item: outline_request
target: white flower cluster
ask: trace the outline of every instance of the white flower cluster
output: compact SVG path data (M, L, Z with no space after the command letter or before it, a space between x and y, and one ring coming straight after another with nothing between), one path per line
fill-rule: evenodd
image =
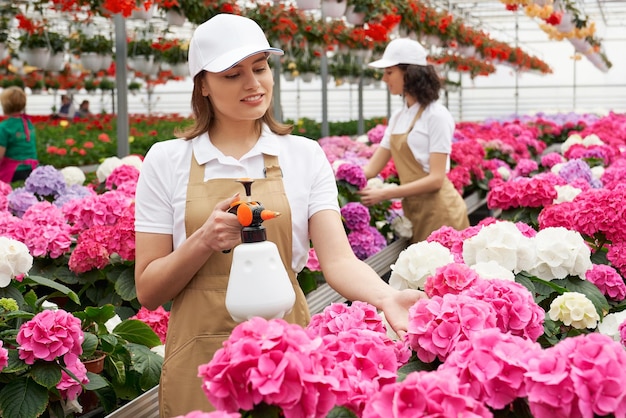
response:
M19 241L4 237L0 237L0 287L4 288L8 286L14 277L27 274L33 264L33 259L26 245Z
M60 171L64 178L65 182L68 186L77 185L82 185L86 179L85 173L79 167L73 166L69 166L61 169Z
M393 288L401 290L409 288L414 289L423 289L427 277L434 275L438 268L454 262L454 258L450 251L442 245L436 242L431 242L423 241L411 245L401 252L398 257L395 264L391 264L391 272L389 283Z
M501 221L485 226L475 236L465 240L463 247L463 258L465 263L471 267L483 263L489 263L494 262L515 274L524 271L546 281L564 278L568 276L577 276L585 280L585 274L592 266L590 250L579 233L560 227L552 227L541 230L533 238L525 237L512 222Z
M119 157L109 157L104 160L98 167L96 171L96 175L100 183L105 182L108 177L113 171L116 168L123 165L128 165L136 167L140 172L143 162L140 157L134 155L130 155L120 159Z
M583 138L578 134L573 134L568 137L566 141L561 144L561 153L564 154L571 146L576 144L580 144L586 147L597 145L604 145L604 143L596 134L591 134Z
M594 329L597 325L600 318L593 304L584 294L576 292L566 292L555 298L551 304L548 313L549 317L554 321L560 321L567 326L571 326L577 329L583 329L585 328Z

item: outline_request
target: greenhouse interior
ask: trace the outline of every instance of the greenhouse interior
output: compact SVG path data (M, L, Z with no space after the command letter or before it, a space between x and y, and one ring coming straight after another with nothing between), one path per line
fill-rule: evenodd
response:
M561 418L626 417L626 31L626 1L610 0L0 0L0 303L0 418L392 418L437 417ZM270 99L259 93L239 102L262 102L263 113L248 117L248 105L225 111L189 68L190 42L198 26L223 14L247 17L257 23L269 44L285 53L268 55L267 76L253 75L274 87ZM381 69L367 65L381 58L390 42L406 38L419 43L427 53L424 63L397 63ZM392 71L404 72L403 87L415 68L433 73L434 94L425 107L407 87L393 93ZM217 139L227 124L229 133L244 135L244 127L254 126L254 144L239 154ZM194 244L192 231L212 231L202 260L182 257ZM272 184L281 184L270 198L288 208L283 215L263 206ZM249 54L222 71L202 73L205 81L248 65ZM278 313L260 313L285 291L289 303ZM218 227L234 229L236 246L217 247L224 239ZM255 265L240 254L258 244L265 245ZM146 293L146 277L163 284L160 292ZM225 331L197 331L212 321L221 322ZM202 205L202 221L195 225L186 216ZM233 314L233 297L247 313L243 318ZM193 296L207 284L218 296ZM198 341L220 338L217 352ZM237 37L239 28L231 27L222 36ZM208 104L191 101L199 90ZM199 302L197 313L186 307L189 301ZM247 281L235 295L235 279Z

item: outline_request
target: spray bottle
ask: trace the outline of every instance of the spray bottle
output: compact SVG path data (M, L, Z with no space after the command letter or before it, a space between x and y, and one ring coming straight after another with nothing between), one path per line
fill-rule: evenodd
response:
M228 211L236 214L240 223L243 227L241 233L242 243L234 248L231 269L226 294L226 308L234 321L241 322L256 316L262 317L266 319L281 318L292 310L295 300L295 291L283 264L277 247L274 243L266 240L266 230L261 222L278 217L280 213L265 209L261 203L251 199L251 187L254 180L250 179L237 179L245 188L246 200L234 202Z

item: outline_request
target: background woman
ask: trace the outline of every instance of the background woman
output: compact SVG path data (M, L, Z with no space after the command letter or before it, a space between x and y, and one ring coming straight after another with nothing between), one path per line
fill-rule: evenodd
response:
M198 366L209 361L236 324L225 309L225 294L233 253L223 253L240 243L241 227L235 215L226 211L244 189L235 179L243 177L253 178L252 196L267 208L281 212L281 216L265 223L268 239L276 244L297 296L293 311L284 319L305 326L309 320L309 311L296 277L307 261L310 240L314 244L326 281L347 299L366 301L383 310L388 321L396 331L406 330L409 307L424 295L418 291L398 291L390 287L366 264L356 258L348 242L338 209L336 184L331 166L316 141L291 135L292 127L277 123L272 114L273 75L267 59L272 55L282 55L283 51L270 46L261 28L252 20L238 15L220 14L197 27L189 45L189 66L194 85L191 101L196 123L175 140L155 143L145 157L136 193L136 284L138 300L150 310L173 300L160 385L160 409L163 417L183 415L195 409L208 411L211 407L201 389Z
M455 123L449 111L438 102L441 85L439 77L433 67L427 63L427 51L415 40L400 38L390 42L385 49L382 59L372 62L368 66L384 69L383 79L391 94L402 95L405 104L392 115L382 141L364 170L368 179L377 176L392 156L397 169L400 182L400 187L379 189L367 188L361 192L362 203L368 206L387 200L401 198L404 214L411 220L413 228L412 243L426 239L431 232L445 225L460 229L469 227L466 203L445 175L450 170L450 154Z

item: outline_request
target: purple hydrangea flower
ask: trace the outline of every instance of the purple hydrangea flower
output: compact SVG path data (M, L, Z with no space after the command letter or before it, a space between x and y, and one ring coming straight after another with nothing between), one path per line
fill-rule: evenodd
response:
M353 231L348 234L348 239L350 243L351 247L357 258L364 260L373 255L381 251L387 245L385 237L373 226L369 226L363 229Z
M349 202L341 208L341 214L344 219L345 225L349 230L362 229L368 226L370 222L371 218L368 208L358 202Z
M14 189L7 197L8 203L8 210L17 216L22 217L26 211L33 205L39 202L39 199L31 192L22 187Z
M72 200L76 199L80 199L84 198L88 196L94 195L94 191L91 189L82 185L74 184L76 185L67 186L65 190L59 195L57 197L53 202L55 206L61 208L66 203Z
M66 183L62 173L51 165L45 165L35 168L26 180L24 185L26 190L34 194L41 196L51 196L55 197L63 193L66 187Z
M583 179L589 183L593 182L592 181L593 177L591 170L589 166L584 160L580 159L574 159L565 163L559 171L558 175L569 183L570 183L577 179Z
M345 163L339 166L335 174L337 180L343 180L355 186L360 190L364 188L367 184L367 180L363 171L362 167L352 164Z

